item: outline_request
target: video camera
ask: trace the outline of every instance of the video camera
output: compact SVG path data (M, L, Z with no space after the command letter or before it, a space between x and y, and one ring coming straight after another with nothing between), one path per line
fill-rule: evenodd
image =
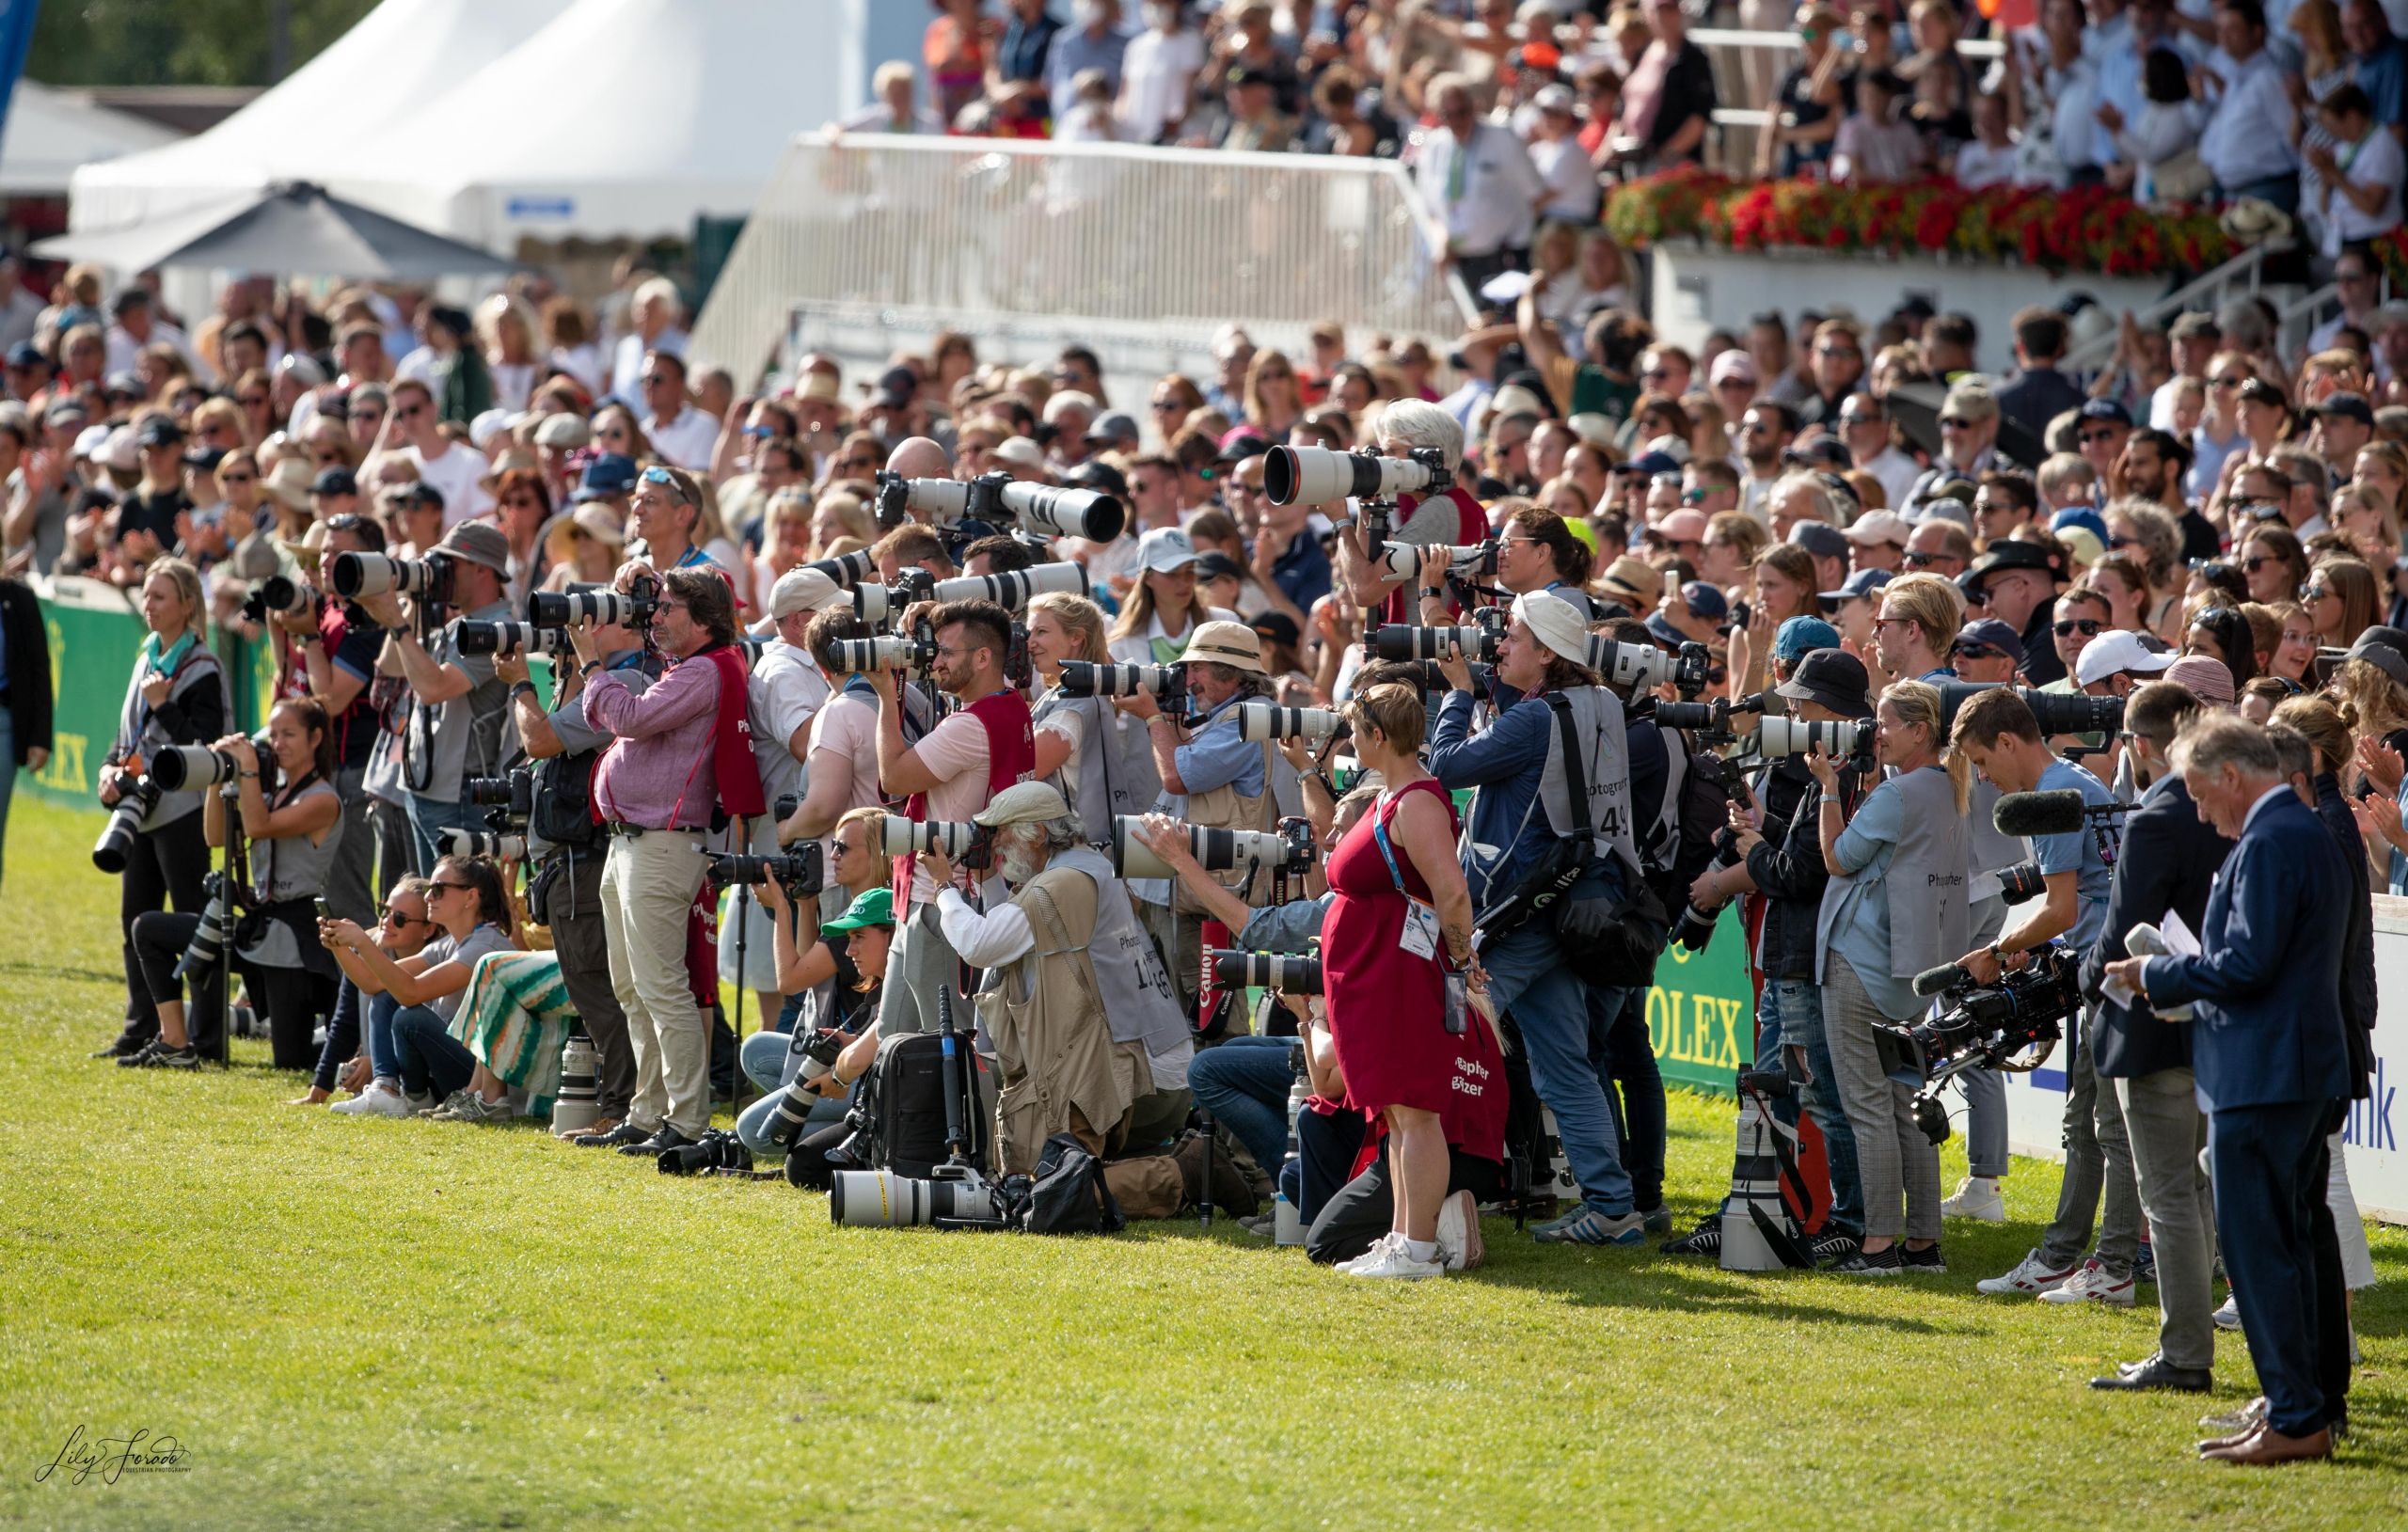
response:
M1248 701L1240 704L1237 712L1240 739L1251 743L1300 738L1316 748L1349 728L1342 714L1330 710Z
M255 624L264 624L271 616L298 617L316 608L319 603L317 593L307 585L287 576L277 575L253 582L248 586L242 610L244 617Z
M1190 707L1185 664L1149 665L1069 661L1060 667L1059 688L1065 697L1131 697L1142 692L1152 694L1161 712L1175 717L1186 717Z
M2004 971L1994 985L1975 985L1958 964L1942 965L1917 975L1911 985L1918 997L1941 997L1944 1009L1939 1017L1882 1029L1920 1051L1925 1083L1912 1103L1916 1123L1933 1145L1946 1141L1950 1124L1937 1093L1946 1082L1972 1069L2028 1070L2046 1061L2062 1036L2061 1023L2081 1007L2076 954L2059 941L2035 951L2023 968Z
M1073 537L1096 543L1112 542L1126 524L1121 501L1108 493L1084 488L1062 488L1014 480L1010 474L997 471L968 481L909 478L881 469L876 476L876 514L881 528L899 527L914 510L927 516L933 525L948 528L966 521L1016 526L1022 531L1039 537Z
M1207 948L1202 959L1220 987L1227 988L1259 987L1292 995L1316 995L1323 993L1323 970L1320 957L1282 953Z
M959 867L982 872L991 866L995 829L972 822L911 821L890 812L880 820L879 851L887 857L914 856L933 850L941 851Z
M347 600L390 592L411 595L423 607L447 606L453 604L455 567L449 558L404 560L379 553L349 551L338 554L332 561L330 580L336 593Z
M817 841L805 841L792 850L774 855L714 854L708 858L705 878L716 892L733 886L774 882L795 898L817 895L824 886L823 848Z
M1295 876L1310 869L1316 849L1309 823L1301 818L1287 818L1275 831L1254 831L1185 826L1191 854L1205 871L1221 872L1244 868L1265 870L1280 876ZM1131 832L1140 822L1135 816L1115 816L1112 834L1112 858L1115 873L1124 877L1174 878L1176 872Z
M218 786L236 779L240 766L231 752L201 745L166 746L148 759L148 776L166 792ZM264 759L269 750L267 734L263 729L250 737L255 750Z
M642 575L631 581L629 590L623 592L605 583L573 581L564 592L535 592L528 600L528 623L539 628L557 628L619 625L639 630L647 627L657 607L660 588L657 578Z
M1415 449L1407 458L1388 457L1374 450L1340 451L1322 448L1273 447L1264 456L1264 490L1272 504L1328 504L1350 498L1393 502L1404 494L1422 494L1434 486L1443 489L1449 481L1443 450L1433 448Z
M525 654L556 657L572 653L574 649L563 628L537 626L532 624L508 621L463 621L456 624L453 635L455 652L463 655L511 655Z

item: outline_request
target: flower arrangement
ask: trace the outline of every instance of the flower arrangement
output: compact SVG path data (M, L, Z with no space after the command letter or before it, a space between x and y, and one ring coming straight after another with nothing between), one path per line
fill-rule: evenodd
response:
M2401 225L2373 240L2373 252L2382 263L2393 292L2408 292L2408 225Z
M1942 180L1882 185L1845 185L1815 180L1736 182L1693 167L1684 167L1623 184L1609 194L1605 223L1614 238L1634 249L1684 237L1737 250L1786 249L1941 257L1980 262L2014 262L2053 271L2140 276L2173 271L2203 271L2232 258L2239 249L2211 209L2146 206L2104 188L2050 189L1998 187L1971 191ZM2408 244L2386 258L2408 265Z

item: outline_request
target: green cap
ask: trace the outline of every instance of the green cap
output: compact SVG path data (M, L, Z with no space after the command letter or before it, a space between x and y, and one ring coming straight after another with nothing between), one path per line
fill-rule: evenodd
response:
M869 926L891 926L894 923L892 892L888 887L880 886L860 894L839 917L821 925L822 932L848 932Z

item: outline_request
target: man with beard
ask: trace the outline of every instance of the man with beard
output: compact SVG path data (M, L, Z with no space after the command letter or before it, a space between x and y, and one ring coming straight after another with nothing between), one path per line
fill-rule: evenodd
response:
M1795 439L1799 426L1798 412L1790 406L1761 399L1750 405L1740 421L1739 447L1748 469L1741 482L1739 508L1762 520L1767 519L1766 495L1784 473L1782 454Z
M2188 503L2183 490L2193 456L2184 442L2170 433L2148 427L2132 433L2106 479L2117 497L2140 498L2158 505L2176 516L2182 528L2184 559L2214 558L2220 549L2220 540L2212 523Z
M1844 401L1858 386L1864 373L1864 355L1861 331L1851 319L1827 319L1817 329L1808 365L1814 395L1803 402L1797 412L1800 422L1839 428L1839 418Z

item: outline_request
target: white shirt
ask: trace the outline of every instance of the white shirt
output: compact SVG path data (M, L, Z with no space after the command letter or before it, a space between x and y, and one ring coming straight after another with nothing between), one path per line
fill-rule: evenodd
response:
M404 450L419 466L420 480L435 488L443 498L443 517L446 529L463 520L483 514L491 509L494 502L479 482L490 466L485 459L471 450L452 444L437 456L428 457L413 447Z
M2408 171L2400 142L2387 128L2379 123L2372 126L2367 138L2356 145L2340 145L2334 149L2341 181L2356 186L2384 185L2388 195L2374 213L2365 213L2346 196L2338 184L2330 185L2324 226L2323 249L2328 258L2337 258L2345 243L2368 239L2385 233L2402 222L2402 174Z
M672 325L647 345L639 332L631 332L619 340L614 353L610 391L625 401L637 402L642 400L641 381L643 356L650 351L659 351L684 356L689 338L683 328Z
M1531 142L1527 152L1549 195L1542 210L1545 216L1582 223L1594 221L1602 192L1597 175L1576 136Z
M1149 29L1131 39L1123 55L1121 89L1116 109L1126 137L1133 142L1152 143L1165 127L1186 116L1193 80L1207 60L1202 34L1191 27L1168 35Z
M1502 249L1528 246L1534 232L1538 199L1547 189L1524 145L1500 124L1476 123L1468 145L1459 146L1451 131L1440 125L1421 138L1414 165L1415 181L1426 206L1444 222L1451 247L1461 255L1489 256Z
M642 423L646 436L668 462L678 467L696 472L707 470L720 433L721 423L698 408L688 403L673 420L662 421L657 417L648 418Z
M2294 116L2283 81L2283 72L2263 48L2232 73L2201 134L2197 150L2222 189L2230 194L2253 182L2297 172L2298 162L2289 138Z
M1893 510L1904 503L1922 469L1911 457L1893 447L1887 447L1861 468L1881 483L1890 506Z
M781 794L803 791L803 756L795 753L793 741L797 732L805 732L804 750L807 754L809 722L830 696L828 681L805 651L780 639L765 643L748 680L748 703L753 747L766 798L772 800Z
M153 345L169 345L191 365L197 362L185 333L174 324L153 319L148 340L136 340L121 325L112 324L106 331L106 371L111 373L135 371L142 350Z

